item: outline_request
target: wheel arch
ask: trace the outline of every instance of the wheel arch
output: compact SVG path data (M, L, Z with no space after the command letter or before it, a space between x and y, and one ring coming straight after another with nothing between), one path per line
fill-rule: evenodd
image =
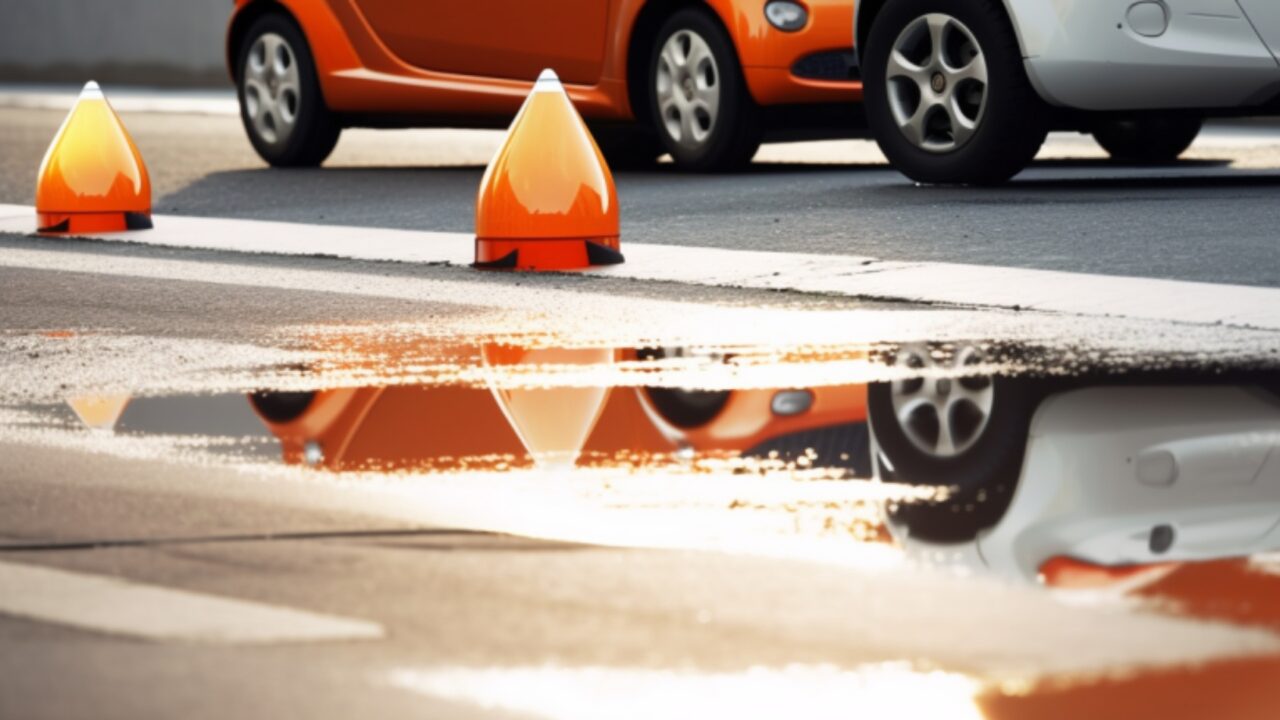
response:
M870 29L879 13L893 0L857 0L854 24L854 46L859 64L863 59L863 50L866 44ZM1016 20L1015 5L1015 0L999 0L1012 26L1019 45L1019 50L1024 58L1028 56L1027 44L1021 24Z
M276 0L248 0L238 5L230 22L226 36L226 63L229 75L234 83L238 81L236 65L247 31L258 18L271 13L278 13L288 18L306 35L298 18L289 8Z

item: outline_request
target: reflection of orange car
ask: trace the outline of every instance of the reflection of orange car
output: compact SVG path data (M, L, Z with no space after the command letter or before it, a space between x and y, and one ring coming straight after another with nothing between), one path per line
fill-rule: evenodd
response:
M526 387L519 381L521 368L590 368L636 357L631 351L531 349L491 344L480 349L491 387L450 384L351 388L309 392L257 392L250 397L255 410L281 442L285 462L318 465L332 470L477 469L528 465L533 461L548 467L626 456L667 455L679 449L762 457L775 453L784 462L808 454L813 466L850 468L865 476L868 472L865 385L814 388L738 390L715 392L649 387L632 390L538 382ZM471 356L459 349L457 358Z
M593 123L605 151L616 161L651 161L665 151L683 166L706 169L748 162L765 133L848 132L861 92L852 55L852 0L474 0L464 3L388 0L237 0L227 37L228 64L238 87L245 127L257 152L272 165L315 165L329 155L343 126L426 126L501 127L513 116L538 73L547 66L557 71L580 112Z
M871 471L867 417L867 386L862 384L809 388L708 390L671 387L641 387L636 393L647 415L656 428L677 447L690 449L696 452L727 451L753 457L774 457L785 462L797 461L804 457L815 466L850 469L858 477L868 477ZM638 352L639 358L658 360L684 351L646 349Z

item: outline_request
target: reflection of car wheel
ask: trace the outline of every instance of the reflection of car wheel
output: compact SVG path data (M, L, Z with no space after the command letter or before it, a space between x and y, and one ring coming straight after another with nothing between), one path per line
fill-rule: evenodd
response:
M1142 163L1166 163L1174 161L1189 148L1201 131L1203 124L1202 118L1173 116L1108 121L1095 127L1093 133L1096 140L1114 159L1134 161Z
M679 429L686 430L702 427L717 417L727 404L732 395L731 391L700 390L664 387L645 387L643 390L654 410L669 424ZM689 353L683 348L646 348L636 351L639 360L658 360L687 357ZM711 355L710 359L721 361L721 356Z
M651 55L647 85L653 125L664 148L681 167L698 170L729 169L747 164L755 154L760 144L755 105L747 89L732 41L715 16L701 7L689 7L674 13L660 29Z
M935 183L1001 183L1023 169L1033 158L1047 135L1047 109L1027 79L1017 38L1000 1L902 0L888 4L872 23L863 60L867 120L878 143L894 167L915 181Z
M647 387L645 390L655 410L670 424L681 429L691 429L703 426L712 421L726 405L731 395L730 391L708 391L690 390L675 388Z
M946 498L898 503L891 511L891 520L907 528L910 536L932 542L961 542L973 539L978 532L995 524L1007 509L1020 475L1031 415L1036 403L1035 393L1029 382L1011 378L966 375L964 369L983 361L978 349L965 346L949 356L923 347L905 347L899 352L894 364L922 371L921 375L872 385L868 388L868 413L878 452L882 479L894 482L948 488Z
M340 124L324 103L311 53L303 35L292 20L280 14L270 13L257 19L250 27L241 43L237 66L237 85L243 125L256 152L272 166L318 166L333 151L341 131Z
M260 391L250 395L249 399L256 411L264 418L270 422L280 424L291 422L302 416L310 406L318 394L314 391L296 392Z

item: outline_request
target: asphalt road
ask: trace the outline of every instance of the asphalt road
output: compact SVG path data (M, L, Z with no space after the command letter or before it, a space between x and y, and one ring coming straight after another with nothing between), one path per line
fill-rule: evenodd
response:
M882 165L872 143L861 141L768 146L748 172L716 176L686 175L664 165L653 171L618 173L624 241L863 255L888 259L963 262L1268 286L1280 284L1275 249L1275 190L1280 178L1280 133L1255 126L1222 126L1210 130L1184 163L1158 168L1114 167L1086 137L1055 137L1038 164L1007 187L995 189L917 187ZM499 136L493 133L350 130L324 169L272 171L255 158L235 117L125 113L124 118L151 167L157 212L469 232L473 227L474 191ZM62 111L0 109L0 202L30 203L39 160L64 115Z

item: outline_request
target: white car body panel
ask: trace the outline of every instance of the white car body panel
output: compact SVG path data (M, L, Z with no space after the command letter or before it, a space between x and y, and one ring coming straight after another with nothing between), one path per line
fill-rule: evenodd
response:
M1230 108L1260 104L1280 95L1280 0L1003 0L1019 40L1030 80L1040 95L1052 105L1089 111L1121 111ZM1163 9L1167 24L1163 31L1152 36L1149 26L1155 7Z
M1259 103L1280 93L1280 65L1236 0L1033 0L1006 0L1022 43L1028 74L1039 93L1051 104L1085 110L1131 110L1234 107ZM1165 8L1168 27L1157 36L1144 36L1135 30L1129 9L1137 5Z
M1254 27L1272 52L1280 58L1280 3L1275 0L1237 0L1247 14Z
M972 543L942 547L911 539L902 528L889 525L912 559L1034 582L1042 565L1053 557L1067 557L1107 566L1199 560L1247 555L1280 548L1280 400L1258 389L1233 387L1109 387L1073 391L1046 398L1033 417L1020 483L1004 518ZM1172 545L1165 552L1154 552L1149 544L1153 527L1168 525L1175 531Z

